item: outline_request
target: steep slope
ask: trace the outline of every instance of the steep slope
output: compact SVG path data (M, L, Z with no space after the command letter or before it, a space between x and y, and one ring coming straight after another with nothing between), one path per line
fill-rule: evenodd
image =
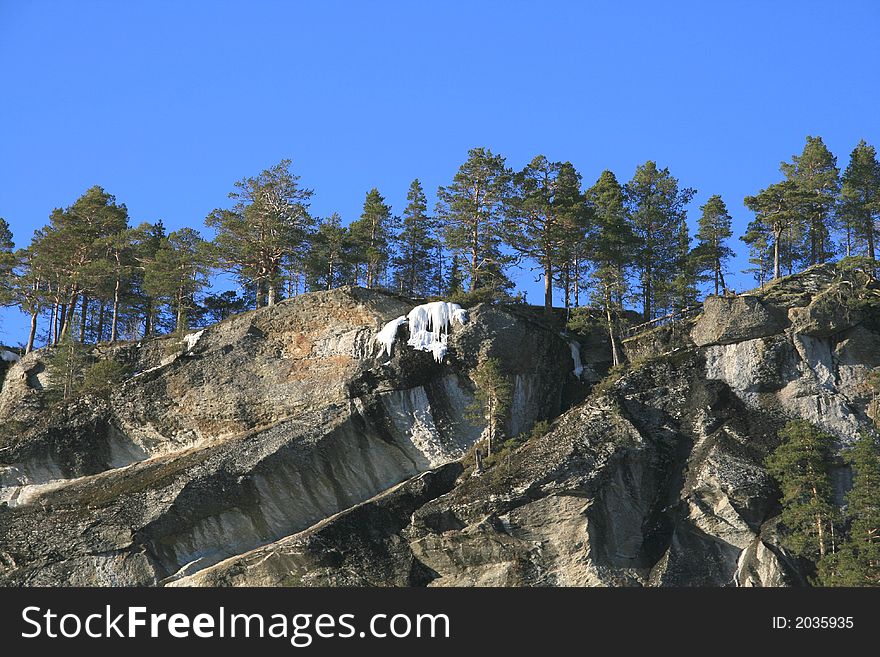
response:
M636 360L628 373L597 388L587 400L559 417L549 432L508 449L484 474L475 477L467 462L461 471L436 470L433 489L419 479L294 536L227 560L177 582L182 585L406 584L413 563L429 585L649 585L772 586L805 584L803 566L781 546L778 524L778 490L763 468L764 457L777 445L776 433L789 417L805 417L836 433L843 447L860 430L871 430L865 375L878 364L878 296L872 282L828 266L815 268L752 295L709 299L700 317L627 340L626 348ZM839 466L838 494L846 488L846 470Z
M276 307L248 313L180 339L171 337L115 349L113 357L129 363L134 373L106 403L85 399L49 412L42 410L46 372L39 353L13 365L0 395L0 419L21 429L0 452L0 537L0 581L12 584L140 584L161 582L304 529L426 470L458 460L478 438L482 429L462 419L474 393L468 374L483 352L515 363L515 409L508 428L512 435L529 428L537 420L559 412L566 385L577 386L568 344L558 335L512 313L486 305L472 309L470 322L453 330L443 364L428 354L397 345L389 359L372 340L385 322L410 310L411 301L355 288L299 296Z
M174 337L118 348L114 354L138 371L105 403L80 401L51 415L41 408L45 376L38 353L12 365L0 396L0 417L30 424L0 450L4 508L0 508L0 582L10 584L335 585L643 585L779 586L805 584L805 567L781 546L777 489L762 465L788 418L807 418L837 435L843 448L861 430L872 430L872 398L864 379L880 362L880 294L874 281L858 272L823 265L738 298L709 297L700 316L629 338L624 344L632 365L591 390L575 377L570 340L530 317L528 309L477 306L466 324L452 328L445 361L407 347L403 327L389 357L372 340L387 322L410 312L412 301L358 289L311 294L210 327L184 344ZM498 357L515 378L514 405L506 431L514 437L477 477L470 452L482 430L461 419L474 391L468 374L484 356ZM601 371L608 352L598 333L580 341L584 363ZM848 486L848 470L838 463L836 481L840 498ZM555 418L548 430L527 435L536 420Z

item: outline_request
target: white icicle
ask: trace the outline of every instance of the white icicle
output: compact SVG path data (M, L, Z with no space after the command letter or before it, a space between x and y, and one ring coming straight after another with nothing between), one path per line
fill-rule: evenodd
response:
M569 342L574 368L573 372L576 378L580 379L584 370L580 356L580 345L575 341L571 341Z
M457 323L461 325L467 322L467 313L457 304L441 301L437 301L417 306L410 311L408 317L410 336L407 344L419 350L431 352L437 362L442 362L447 352L447 337L451 323Z
M457 304L443 301L436 301L414 307L406 317L402 316L385 324L378 334L374 337L374 341L382 346L382 352L389 357L400 326L408 323L410 336L406 344L418 350L430 352L437 362L442 362L448 351L448 333L451 325L455 323L462 325L468 321L467 312Z
M395 342L399 327L407 322L406 316L401 316L385 324L378 334L374 338L374 342L380 344L382 348L381 352L390 357L392 354L393 343Z

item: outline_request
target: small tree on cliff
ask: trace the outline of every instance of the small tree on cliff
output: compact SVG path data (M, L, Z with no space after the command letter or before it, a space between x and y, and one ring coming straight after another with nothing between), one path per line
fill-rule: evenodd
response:
M828 586L880 586L880 447L873 435L863 434L846 455L846 459L853 469L853 486L847 495L847 516L850 526L847 538L837 553L820 561L818 583Z
M476 386L475 401L467 410L467 416L469 420L480 423L485 422L486 426L485 435L487 439L487 456L491 456L493 443L499 438L502 432L501 428L510 408L512 400L512 384L509 376L505 373L499 360L494 358L482 360L471 376Z
M835 510L832 500L831 486L828 469L834 438L806 421L796 420L786 424L779 434L782 442L768 457L766 463L768 472L778 481L782 492L782 522L786 531L785 544L794 553L816 562L833 552L833 525Z

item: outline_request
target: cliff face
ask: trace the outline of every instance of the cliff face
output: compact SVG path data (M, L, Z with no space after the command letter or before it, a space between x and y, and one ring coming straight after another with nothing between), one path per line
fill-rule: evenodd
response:
M170 337L116 348L113 355L135 373L105 402L83 400L49 414L42 401L46 375L38 352L11 366L0 392L0 422L15 427L0 454L0 584L348 585L788 585L804 583L799 564L779 544L777 489L762 467L786 418L804 417L837 434L844 445L870 424L865 374L880 364L878 292L832 267L818 267L775 284L758 295L709 299L700 317L625 341L632 367L589 391L589 383L575 378L570 342L517 308L474 307L467 325L453 327L445 363L405 346L405 327L387 358L372 341L384 323L411 310L411 301L355 288L305 295L271 308L240 315L182 340ZM474 395L470 374L481 357L498 357L514 378L514 402L505 432L514 439L475 477L470 451L482 430L462 418ZM580 342L587 373L607 367L608 350L599 333ZM529 433L537 420L552 419L549 430ZM848 482L842 467L836 482L841 496Z
M430 354L409 349L399 340L390 359L372 341L383 323L410 310L411 302L358 288L305 295L271 308L244 314L183 338L169 337L115 349L113 357L128 364L133 374L106 402L85 399L51 411L43 410L47 374L39 352L12 366L0 392L0 422L15 429L0 454L0 582L15 584L146 584L163 582L307 528L423 472L458 460L480 436L481 428L463 419L474 392L468 373L482 353L513 363L515 405L507 429L512 436L559 412L568 387L577 388L569 345L557 334L536 328L530 319L488 306L474 308L469 323L455 328L444 364L437 364Z

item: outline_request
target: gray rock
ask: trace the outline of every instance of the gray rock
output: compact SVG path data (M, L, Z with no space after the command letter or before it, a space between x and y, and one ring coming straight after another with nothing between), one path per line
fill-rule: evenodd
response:
M781 331L783 326L778 317L756 296L741 295L733 297L709 296L704 302L703 311L692 330L692 339L697 346L720 345L730 344L773 335Z

